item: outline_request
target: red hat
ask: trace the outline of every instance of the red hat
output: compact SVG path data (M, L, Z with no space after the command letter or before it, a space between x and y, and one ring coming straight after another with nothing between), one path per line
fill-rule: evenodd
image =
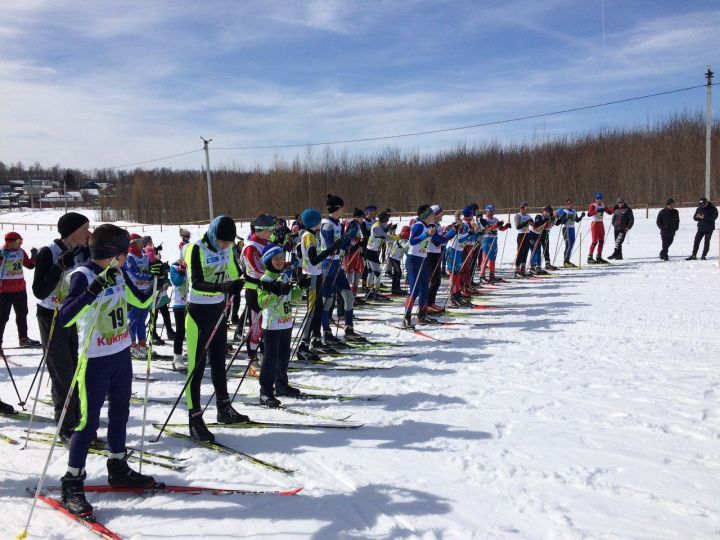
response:
M4 238L6 242L10 242L22 239L21 235L15 231L11 231L11 232L6 233Z
M131 241L137 240L139 239L143 239L141 238L143 237L136 233L133 233L129 235L130 242Z

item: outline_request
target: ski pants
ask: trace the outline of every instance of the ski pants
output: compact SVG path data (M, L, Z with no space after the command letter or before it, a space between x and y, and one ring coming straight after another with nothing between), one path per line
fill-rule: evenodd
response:
M408 254L406 258L406 267L409 291L409 295L405 303L407 313L411 312L414 304L417 301L420 310L424 310L428 302L429 275L430 273L426 258Z
M432 305L436 304L437 293L441 284L441 271L440 264L442 257L442 252L427 252L427 263L430 274L429 278L428 299L428 304Z
M662 231L661 236L662 246L661 255L667 256L669 247L671 246L674 240L675 232L666 232Z
M576 238L575 233L575 227L563 227L562 231L565 244L564 257L564 262L569 262L572 254Z
M249 356L255 356L262 339L263 334L262 323L262 313L258 301L258 289L245 287L245 295L247 314L246 316L249 317L249 332L246 341L247 352Z
M380 285L381 279L382 265L380 261L380 252L367 249L365 255L367 266L367 284L368 288L373 288L377 289Z
M588 255L592 257L595 251L597 245L597 256L601 258L602 254L605 236L605 229L603 221L592 221L590 226L591 234L591 242Z
M344 301L344 315L346 326L353 326L353 313L354 297L351 290L344 271L342 269L338 260L329 261L330 267L322 284L323 307L322 318L322 326L325 331L330 331L330 313L332 309L333 301L336 292L340 294Z
M100 424L100 412L107 396L108 409L107 445L110 453L121 453L126 451L126 428L129 415L129 402L132 390L132 364L129 347L110 356L90 357L83 360L77 383L77 389L80 406L80 421L70 441L69 450L68 467L84 468L91 441L97 437L97 431Z
M131 307L128 311L128 321L129 329L133 344L134 343L143 342L147 340L146 329L146 321L149 313L149 309L143 309L135 307Z
M158 333L157 320L159 313L162 317L163 323L165 327L166 332L173 332L170 313L168 305L164 306L156 309L154 315L154 320L152 321L155 334L161 337Z
M627 235L627 230L622 230L616 229L614 230L615 244L615 252L622 257L622 246Z
M175 306L173 310L175 321L175 338L173 344L173 352L177 355L181 355L183 350L183 343L185 339L185 326L186 310L185 306Z
M696 256L701 242L704 237L704 244L703 248L702 257L707 256L710 248L710 241L713 233L713 229L707 232L703 232L698 230L695 237L694 241L692 254Z
M47 351L46 362L52 385L51 392L54 409L54 417L56 424L62 413L63 407L74 376L78 360L78 340L77 329L75 325L68 328L56 323L53 327L53 319L55 311L38 305L37 310L37 316L41 340L44 350ZM61 431L68 432L74 429L80 421L80 410L77 392L73 392L69 406L64 418ZM52 326L52 337L50 335Z
M303 323L301 339L304 343L309 344L311 338L321 338L321 319L323 311L322 293L323 275L310 275L311 283L307 293L307 310L305 319Z
M0 346L2 343L5 327L9 319L11 309L15 309L16 322L19 338L27 337L28 333L27 320L28 309L27 300L27 292L25 290L18 292L0 293Z
M291 341L292 327L286 329L272 330L266 330L264 333L264 356L259 379L260 387L263 392L272 395L274 386L277 389L289 386L287 372L291 351Z
M515 262L515 267L520 268L525 266L529 251L532 247L530 233L526 232L527 233L518 234L517 239L517 252Z
M392 278L392 292L395 294L399 294L401 290L402 269L400 260L395 259L391 257L389 260L391 276Z
M530 264L532 266L541 266L542 255L541 250L542 249L541 242L541 235L531 232L528 234L530 245L529 249L531 253Z
M550 231L544 231L541 235L540 242L541 242L539 250L542 249L542 254L546 264L551 264L550 249Z
M494 275L495 269L495 264L498 252L497 243L498 237L496 234L488 237L483 237L481 245L482 259L480 272L483 277L487 268L489 267L490 273Z
M186 309L186 318L185 322L187 342L188 368L187 377L191 379L185 392L187 407L190 412L199 411L201 406L200 397L200 388L208 357L211 370L211 378L216 394L216 401L219 403L228 399L227 382L225 374L225 360L227 344L227 326L224 313L225 302L209 304L202 304L188 303ZM211 334L215 326L220 319L222 319L212 340L207 344Z

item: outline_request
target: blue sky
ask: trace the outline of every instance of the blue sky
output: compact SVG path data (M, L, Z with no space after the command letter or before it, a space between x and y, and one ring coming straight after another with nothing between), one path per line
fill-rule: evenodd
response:
M720 4L716 1L527 0L485 1L213 1L71 2L28 0L4 0L0 5L0 161L92 168L120 165L201 148L200 135L214 138L210 148L286 144L380 136L495 121L701 84L708 62L720 73ZM705 89L612 107L490 127L389 141L333 146L333 151L361 155L389 147L432 153L461 144L536 140L555 135L647 123L681 110L705 110ZM212 151L212 164L244 167L267 166L277 159L307 158L308 148L274 150ZM203 157L198 153L148 165L200 168ZM311 156L320 159L326 148L315 147ZM720 97L715 91L714 110L718 114Z

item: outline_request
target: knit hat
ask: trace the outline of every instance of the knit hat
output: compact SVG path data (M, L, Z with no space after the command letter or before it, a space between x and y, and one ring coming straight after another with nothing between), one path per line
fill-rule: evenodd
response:
M67 238L86 223L89 223L89 219L83 215L75 212L70 212L60 217L57 225L61 238Z
M133 233L129 235L129 241L143 240L142 239L142 238L139 234L135 233Z
M624 198L620 197L618 197L617 200L617 204L625 203Z
M600 192L596 192L595 195L595 199L602 200L603 198L603 194Z
M707 198L703 197L702 196L699 200L699 204L702 206L703 206L708 202Z
M326 205L329 213L332 213L345 206L344 200L341 197L330 194L327 195Z
M521 207L519 208L527 208L529 206L527 201L522 201L519 206Z
M235 240L237 231L234 220L228 216L222 215L213 219L209 225L207 233L207 238L214 249L220 249L216 242L220 240L233 242Z
M319 211L312 208L308 208L303 211L301 215L301 221L304 226L308 229L312 229L319 225L321 221L321 215Z
M489 212L495 212L496 210L495 206L492 204L487 204L485 208L486 211Z
M430 206L428 205L421 205L418 209L418 216L421 221L425 221L428 217L432 215L432 210Z
M666 205L674 204L675 202L673 198L668 198L666 202Z
M263 249L262 254L262 261L266 268L270 268L271 259L277 255L280 255L284 253L281 247L276 244L272 243L268 243Z
M188 236L187 237L191 236L191 234L189 230L181 227L179 230L179 235L182 237Z
M127 254L130 243L130 237L126 230L112 224L103 224L94 229L89 241L89 246L91 258L95 260L107 259L121 255ZM138 234L134 236L140 238Z
M378 211L377 210L377 207L374 205L370 205L365 208L365 214Z
M552 213L553 210L551 206L550 205L546 205L543 210L544 212L548 212Z
M379 214L378 219L380 223L386 223L389 221L390 217L389 213L383 212Z
M253 230L258 231L271 231L275 229L277 222L276 218L266 213L262 213L252 221Z
M407 226L403 226L400 232L399 236L403 239L407 240L409 237L411 231L410 227L406 225Z
M474 214L475 213L473 209L469 204L468 206L464 207L462 211L463 216L466 217L472 217Z
M356 207L354 210L353 215L354 218L363 217L365 216L365 212L361 209Z
M22 239L21 235L15 231L13 231L6 233L5 238L5 242L10 242Z
M432 205L431 208L432 211L435 216L436 216L440 215L443 211L442 207L439 205Z

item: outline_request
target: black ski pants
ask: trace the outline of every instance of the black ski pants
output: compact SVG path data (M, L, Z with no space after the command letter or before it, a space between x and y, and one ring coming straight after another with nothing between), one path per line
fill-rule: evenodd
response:
M289 363L290 355L292 327L291 328L276 330L266 330L263 338L265 351L259 379L261 390L264 394L273 395L273 388L280 389L288 386L288 380L287 371Z
M47 351L46 362L51 382L51 393L54 409L54 417L56 424L62 413L63 407L74 376L78 361L78 336L76 326L66 328L56 322L50 335L54 311L38 305L37 316L41 341L43 349ZM73 392L61 431L66 433L72 430L78 425L80 418L80 412L78 392Z
M11 309L15 310L17 330L19 338L27 337L28 333L27 320L28 309L27 300L27 292L24 290L20 292L4 293L0 293L0 345L2 345L5 327L9 319L10 315Z
M667 256L669 247L671 246L674 240L675 232L661 232L661 236L662 246L661 255Z
M696 256L701 242L704 237L704 244L702 256L707 256L710 248L710 241L713 233L713 229L707 232L703 232L698 230L695 237L693 247L692 255Z

